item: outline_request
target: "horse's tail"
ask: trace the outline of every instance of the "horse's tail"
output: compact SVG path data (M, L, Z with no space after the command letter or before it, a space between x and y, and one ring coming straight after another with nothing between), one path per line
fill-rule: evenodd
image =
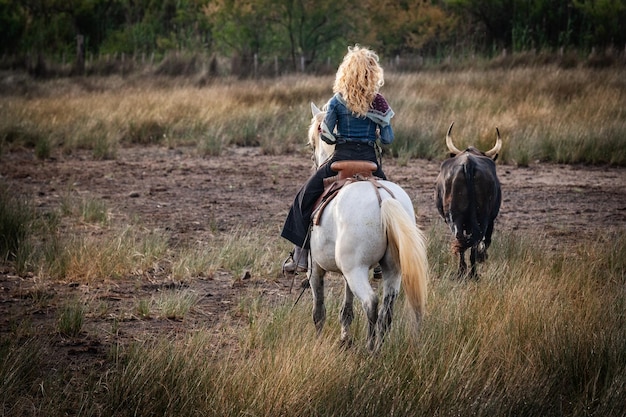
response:
M413 311L420 317L424 315L427 296L428 274L428 266L426 246L426 241L423 233L415 224L398 200L392 198L382 201L381 208L382 224L387 236L388 246L397 264L399 264L402 276L402 284L405 294Z

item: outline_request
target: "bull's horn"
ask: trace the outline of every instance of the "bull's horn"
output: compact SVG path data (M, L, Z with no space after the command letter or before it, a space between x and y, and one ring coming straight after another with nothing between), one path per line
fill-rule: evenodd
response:
M312 115L314 118L317 114L321 113L321 110L312 102L310 103L311 107Z
M491 158L492 158L498 154L501 148L502 144L502 141L499 130L496 126L497 138L497 140L495 146L490 150L486 152L485 151L485 155Z
M452 141L451 133L454 122L452 122L448 130L446 137L446 144L450 152L455 155L462 153L458 148L456 148Z

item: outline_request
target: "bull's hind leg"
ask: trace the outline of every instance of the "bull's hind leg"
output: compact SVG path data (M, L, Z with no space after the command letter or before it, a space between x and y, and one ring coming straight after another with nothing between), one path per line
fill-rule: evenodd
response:
M324 276L326 271L321 268L317 263L313 263L309 279L313 298L313 320L318 334L321 332L325 322L326 312L324 301Z
M493 229L494 228L494 224L493 220L489 220L487 224L488 224L485 232L485 236L482 244L479 244L477 256L477 262L485 262L488 257L487 250L491 245Z
M341 342L342 346L346 347L350 347L352 344L352 340L350 334L350 327L354 317L353 304L354 299L354 295L349 286L346 280L344 279L345 288L343 305L340 312L341 334Z
M472 247L470 253L470 270L469 277L473 279L478 280L479 278L477 272L477 259L479 250L478 247L481 243L478 244L473 246Z
M458 279L465 279L465 278L467 274L467 265L465 259L465 248L457 248L456 250L458 254L459 258L459 263L458 276L457 274Z

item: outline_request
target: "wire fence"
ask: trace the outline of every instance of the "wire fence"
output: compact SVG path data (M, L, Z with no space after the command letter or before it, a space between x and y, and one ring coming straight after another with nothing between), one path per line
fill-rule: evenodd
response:
M138 53L130 54L120 53L95 55L90 53L78 58L65 55L58 57L52 57L31 53L24 56L3 56L0 61L0 69L25 70L34 76L51 77L57 76L125 74L141 71L159 75L178 76L203 75L211 77L230 76L241 78L277 77L295 73L322 75L334 74L339 63L328 58L324 60L310 61L303 56L289 57L274 55L263 56L258 54L236 55L229 57L199 53L172 52L160 56L153 53ZM381 61L386 71L405 72L418 71L431 68L442 69L452 69L480 65L508 67L553 64L563 67L574 67L580 65L595 67L623 66L626 62L626 45L624 49L608 48L602 50L580 51L561 48L556 51L525 51L512 53L506 49L494 52L490 57L471 51L463 51L435 56L407 55L397 55L393 57L383 57Z

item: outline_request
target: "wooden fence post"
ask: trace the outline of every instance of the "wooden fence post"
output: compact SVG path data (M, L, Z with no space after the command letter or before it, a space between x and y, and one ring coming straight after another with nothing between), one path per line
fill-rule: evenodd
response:
M81 34L76 35L76 55L75 72L80 75L84 74L85 64L84 36Z
M258 54L256 53L254 53L253 58L253 64L254 78L257 78L258 74Z

